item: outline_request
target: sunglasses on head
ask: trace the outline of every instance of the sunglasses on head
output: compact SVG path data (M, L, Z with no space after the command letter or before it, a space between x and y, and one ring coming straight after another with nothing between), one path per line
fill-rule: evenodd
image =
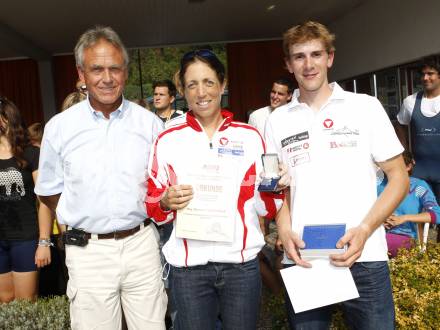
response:
M203 58L216 58L216 56L211 50L207 49L202 49L198 50L190 51L184 54L181 60L181 66L183 66L186 62L191 60L195 57L197 56Z

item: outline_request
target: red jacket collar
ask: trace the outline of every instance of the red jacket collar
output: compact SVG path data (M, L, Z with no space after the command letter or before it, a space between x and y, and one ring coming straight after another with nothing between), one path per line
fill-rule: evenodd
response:
M233 120L233 113L230 112L224 109L221 109L221 114L224 120L218 130L219 131L224 131L230 125ZM195 131L202 132L203 130L198 121L195 117L192 111L188 111L186 115L186 120L189 126L195 130Z

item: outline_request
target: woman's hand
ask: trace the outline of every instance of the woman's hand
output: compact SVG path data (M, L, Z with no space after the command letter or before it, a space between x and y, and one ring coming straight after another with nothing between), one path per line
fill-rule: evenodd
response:
M191 185L175 185L167 188L167 189L161 199L160 204L162 209L167 210L177 210L182 209L188 205L190 201L193 197L193 190Z
M40 246L40 244L37 248L35 256L35 263L39 269L40 268L45 267L51 263L51 255L50 246Z
M390 229L397 226L407 222L405 215L398 216L394 215L390 215L387 219L384 224L385 228Z

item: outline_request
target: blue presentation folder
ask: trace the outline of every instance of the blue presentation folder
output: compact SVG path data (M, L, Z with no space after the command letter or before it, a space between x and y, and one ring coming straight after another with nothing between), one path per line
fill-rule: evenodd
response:
M340 249L336 248L336 244L339 240L345 233L346 229L346 224L329 224L327 225L322 224L318 225L305 225L303 229L302 239L305 243L305 248L300 250L302 256L320 257L327 256L333 253L341 253L345 251L345 248Z

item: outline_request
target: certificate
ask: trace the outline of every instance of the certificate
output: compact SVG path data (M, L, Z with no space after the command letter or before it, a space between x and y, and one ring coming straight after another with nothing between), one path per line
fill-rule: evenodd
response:
M225 242L232 242L234 238L235 221L234 220L237 201L238 189L236 185L234 164L230 162L226 162L222 160L215 160L215 162L203 162L189 166L187 171L183 175L179 175L179 184L190 184L193 188L194 196L187 207L177 211L176 228L176 236L181 238L210 241Z

